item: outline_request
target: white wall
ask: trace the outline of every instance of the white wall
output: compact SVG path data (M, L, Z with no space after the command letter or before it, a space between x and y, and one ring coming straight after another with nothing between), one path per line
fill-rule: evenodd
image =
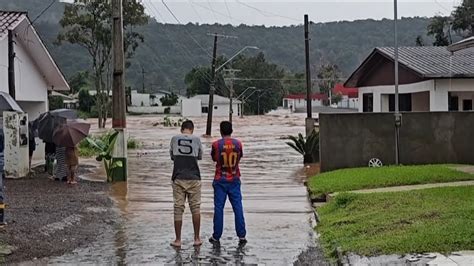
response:
M134 89L131 93L131 105L140 107L141 106L146 106L144 107L150 106L150 94L143 93L139 93L135 90Z
M359 103L359 99L357 98L350 98L347 96L343 96L342 100L337 104L338 108L345 108L354 109L358 109Z
M229 104L216 104L214 105L213 116L229 116ZM239 108L241 107L237 106L240 104L233 104L233 115L237 116L240 109Z
M143 106L145 107L137 106L129 106L128 108L128 112L132 114L164 114L164 110L168 107L160 106L147 106L149 107ZM181 106L171 106L170 109L170 114L180 114L181 112Z
M386 98L381 96L385 94L393 94L395 89L391 84L387 86L359 87L359 99L361 99L363 99L363 94L369 93L373 93L373 111L376 112L388 111L388 108L382 108L382 106L388 106L388 96ZM430 80L411 84L399 85L399 93L407 93L428 92L433 90L435 84L434 80ZM430 106L433 106L433 104L441 105L443 109L442 102L438 102L434 103L431 101L439 101L438 97L442 97L443 93L439 91L439 95L430 95ZM359 112L362 112L363 108L363 104L362 100L360 101L359 108ZM447 90L446 92L446 111L447 109Z
M7 92L8 92L8 42L6 37L5 39L1 40L0 43L0 91Z
M21 101L34 101L38 102L47 100L47 93L48 89L47 84L43 76L39 71L35 63L28 54L26 49L20 44L19 45L20 41L16 40L15 51L16 55L15 62L15 78L16 96L16 100Z
M202 114L202 104L200 99L183 99L181 102L181 115L185 117L200 117Z

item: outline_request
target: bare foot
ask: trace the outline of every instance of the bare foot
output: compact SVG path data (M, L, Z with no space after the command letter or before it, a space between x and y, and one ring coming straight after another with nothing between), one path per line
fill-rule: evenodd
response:
M181 247L181 242L180 240L176 240L170 243L170 244L172 247L179 248Z
M193 246L196 247L201 246L203 243L201 239L200 238L196 238L194 241L194 242Z

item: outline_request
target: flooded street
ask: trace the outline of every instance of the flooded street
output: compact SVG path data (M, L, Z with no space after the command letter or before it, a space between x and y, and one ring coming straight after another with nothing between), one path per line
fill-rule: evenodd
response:
M181 250L175 250L168 244L174 239L172 190L170 179L172 168L168 150L171 137L179 132L179 128L167 128L156 124L163 121L163 117L156 116L136 117L128 117L128 126L130 135L142 143L140 149L130 151L128 184L116 184L112 186L111 196L116 202L123 220L120 227L112 232L108 232L87 248L75 250L72 254L50 259L49 263L168 264L193 263L290 265L295 261L300 253L315 245L315 237L313 233L314 217L306 196L306 190L302 182L304 173L301 156L286 145L282 137L304 131L304 118L298 114L287 118L283 115L240 118L234 118L234 136L242 140L244 147L244 157L241 162L243 203L246 217L248 244L242 248L238 248L238 240L235 234L232 209L228 201L226 205L224 234L221 240L221 249L215 249L206 241L212 233L213 201L212 181L214 173L214 165L210 157L210 148L212 141L218 138L218 119L213 126L213 138L202 138L204 149L204 157L200 164L203 182L202 205L202 237L205 242L200 249L193 248L192 225L188 205L186 208L183 227L183 246ZM193 119L196 126L195 135L202 136L205 131L205 118Z

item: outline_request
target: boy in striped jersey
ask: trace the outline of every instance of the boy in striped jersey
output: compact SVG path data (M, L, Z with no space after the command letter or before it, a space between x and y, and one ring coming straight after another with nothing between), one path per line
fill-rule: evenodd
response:
M221 139L216 141L212 145L211 155L216 164L215 178L213 182L214 194L214 232L209 241L214 244L218 244L223 232L223 224L224 208L227 196L228 197L234 211L236 232L239 239L239 244L243 244L247 243L246 236L245 222L242 201L239 162L243 155L243 148L240 141L231 137L233 131L231 122L223 121L220 125Z

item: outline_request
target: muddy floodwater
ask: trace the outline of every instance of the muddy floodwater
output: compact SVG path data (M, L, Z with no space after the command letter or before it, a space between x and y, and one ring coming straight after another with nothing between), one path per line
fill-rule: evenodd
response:
M214 167L209 154L212 141L218 138L218 120L213 124L213 138L202 138L204 149L204 157L200 164L203 182L202 209L202 237L205 242L199 249L192 248L193 236L189 208L185 212L183 231L183 246L181 250L175 250L168 244L174 239L173 222L173 206L170 176L172 168L168 150L170 138L179 132L179 128L169 128L157 124L164 121L162 116L132 116L128 118L128 126L130 135L141 142L141 147L137 150L129 151L129 178L127 184L113 184L110 195L117 203L121 219L121 226L105 234L86 248L79 249L70 254L50 259L49 263L138 264L171 264L192 263L288 265L294 263L298 255L315 245L315 237L313 233L314 219L303 182L304 174L301 155L290 149L282 137L304 131L304 117L299 115L268 116L234 118L234 136L242 140L244 147L244 157L241 162L243 200L249 243L244 247L239 248L235 234L232 209L228 201L226 205L225 226L220 249L215 249L206 241L212 234L213 200L212 183ZM205 117L194 119L196 127L195 134L201 136L205 133Z

